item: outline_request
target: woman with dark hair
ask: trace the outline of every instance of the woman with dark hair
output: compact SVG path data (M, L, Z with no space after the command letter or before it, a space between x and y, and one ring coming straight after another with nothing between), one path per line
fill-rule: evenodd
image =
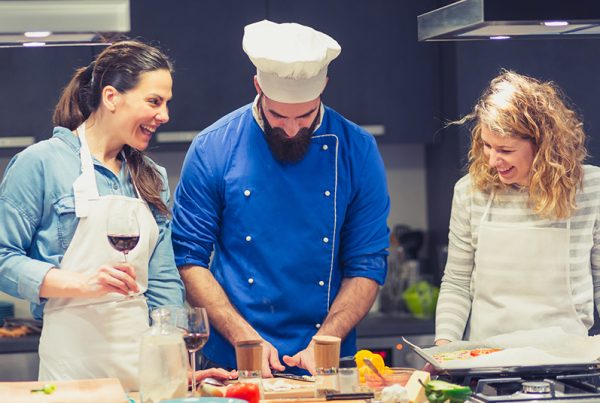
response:
M436 313L436 344L462 339L481 340L498 334L549 327L560 327L565 333L586 335L594 320L594 302L600 303L600 168L583 164L587 154L583 124L555 84L541 81L510 71L504 71L492 80L471 113L457 123L473 122L469 155L469 172L455 186L450 225L448 256Z
M39 347L41 380L117 377L127 390L138 390L138 361L140 336L148 327L148 310L158 306L184 304L183 285L174 263L168 207L169 192L165 170L143 155L154 132L169 120L168 103L172 96L172 65L166 56L154 47L135 41L124 41L112 45L103 50L89 66L78 69L62 94L54 113L54 130L52 138L33 145L16 155L7 167L0 191L0 289L10 295L29 300L34 317L45 320ZM107 234L107 219L117 209L137 218L140 240L126 256L111 247Z

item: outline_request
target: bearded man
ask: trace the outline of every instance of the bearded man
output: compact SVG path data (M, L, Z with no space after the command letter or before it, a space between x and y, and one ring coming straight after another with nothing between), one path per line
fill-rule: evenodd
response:
M198 134L191 145L184 162L181 178L176 190L173 214L173 240L176 262L186 287L188 303L206 307L214 330L203 350L202 366L236 367L233 345L242 340L259 339L263 344L263 376L270 377L272 370L314 374L312 335L328 335L342 338L341 355L353 355L356 350L355 326L369 310L386 275L386 261L389 233L386 222L389 211L389 199L382 160L373 137L358 126L322 104L321 97L327 82L327 65L341 53L340 45L327 35L296 23L277 24L264 20L245 27L242 47L258 70L253 82L258 93L254 102L229 114Z

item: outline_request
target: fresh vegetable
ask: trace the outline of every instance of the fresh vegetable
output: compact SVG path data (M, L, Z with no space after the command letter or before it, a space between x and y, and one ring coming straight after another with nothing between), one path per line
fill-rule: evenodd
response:
M370 360L379 371L379 372L383 374L387 374L392 373L391 369L385 365L383 358L381 355L374 353L369 350L360 350L355 354L354 358L356 362L359 374L360 379L360 383L365 383L366 381L365 375L370 372L372 372L370 368L365 365L364 360L366 357Z
M442 403L446 402L453 403L461 403L468 399L472 392L469 387L454 384L439 380L433 380L425 383L425 391L428 401L432 403Z
M33 389L29 392L33 393L37 393L52 394L56 389L56 385L54 384L44 384L42 388L38 389Z
M239 382L234 384L229 385L226 390L225 397L236 398L248 401L250 403L259 403L260 397L260 391L258 385L253 383L243 383Z
M223 391L218 387L208 384L204 383L200 383L200 395L203 397L223 397Z
M495 348L482 348L478 349L474 349L470 351L470 354L472 357L476 357L481 355L485 355L499 351L501 351L501 349Z

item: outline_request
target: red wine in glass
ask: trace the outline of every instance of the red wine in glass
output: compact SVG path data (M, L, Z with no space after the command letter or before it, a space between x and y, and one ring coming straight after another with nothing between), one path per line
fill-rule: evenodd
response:
M185 331L183 338L190 356L190 360L192 371L192 387L191 396L196 395L196 368L195 353L204 346L209 337L210 331L208 316L205 308L199 307L189 307L187 310L187 322L184 323Z
M129 235L113 234L109 234L108 237L110 243L112 247L118 251L123 252L126 256L128 252L135 248L139 240L139 235Z
M107 234L109 243L114 249L123 253L125 262L127 262L127 256L129 252L135 248L138 243L140 234L140 229L135 210L126 203L116 207L107 217Z
M206 343L208 341L209 335L208 333L188 333L184 335L184 340L186 347L189 352L194 352L202 348Z

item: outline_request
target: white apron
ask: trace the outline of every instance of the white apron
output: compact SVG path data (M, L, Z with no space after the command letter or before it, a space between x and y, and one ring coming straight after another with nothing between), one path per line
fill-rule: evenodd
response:
M60 264L60 270L91 274L104 264L113 264L124 261L124 255L112 248L107 237L107 218L113 209L127 208L138 217L140 236L137 246L128 253L127 260L136 270L136 280L141 292L131 298L114 292L98 298L53 298L48 300L44 310L44 322L39 349L40 361L39 380L58 380L117 377L127 391L138 390L138 365L141 334L148 329L148 307L143 294L147 290L149 260L158 239L158 227L148 206L143 199L112 195L99 197L97 188L92 157L86 142L84 123L77 129L81 143L82 174L74 183L75 209L79 222L72 240Z
M573 302L569 272L570 234L570 220L567 221L566 228L539 228L526 223L495 223L487 221L494 194L492 194L481 219L478 236L478 245L475 254L475 268L472 286L474 292L471 315L467 335L467 340L482 340L489 337L518 330L526 330L558 325L569 334L588 335L587 329L578 316Z

